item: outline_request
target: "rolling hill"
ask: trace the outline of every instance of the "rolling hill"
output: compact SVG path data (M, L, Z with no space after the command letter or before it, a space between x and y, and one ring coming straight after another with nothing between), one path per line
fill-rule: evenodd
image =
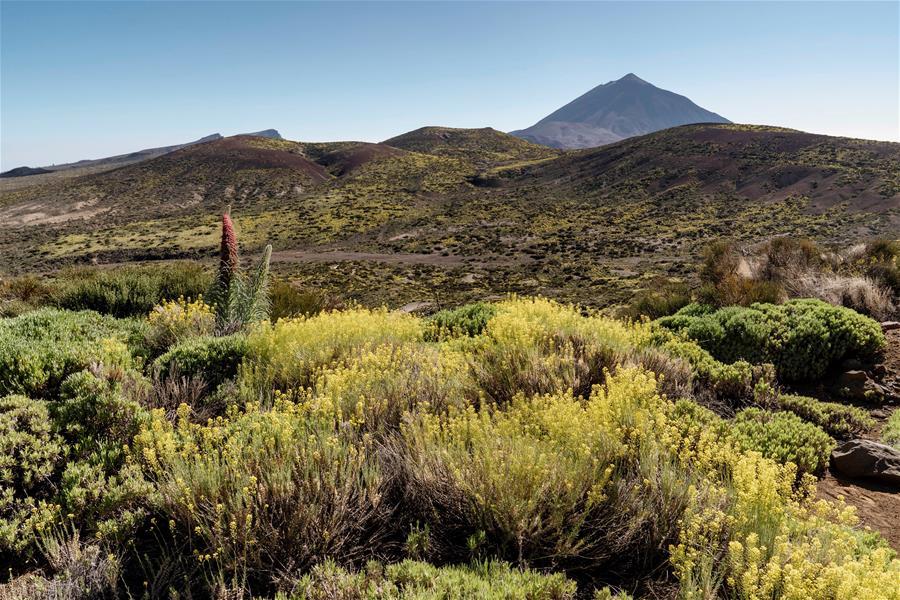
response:
M542 293L597 305L613 303L662 278L693 278L692 262L708 240L724 235L750 241L790 233L840 245L900 231L900 144L823 136L777 128L724 124L680 126L594 149L561 152L492 130L421 129L375 144L356 142L308 143L242 135L183 148L156 158L101 173L2 191L0 198L0 273L47 270L67 265L215 256L218 212L231 203L243 246L249 252L271 241L276 271L312 286L329 289L344 298L395 305L422 301L440 304L512 293Z
M618 80L599 85L526 129L510 132L514 135L533 142L557 148L587 148L600 146L632 137L686 124L705 123L730 123L726 118L698 106L686 97L659 88L630 73Z

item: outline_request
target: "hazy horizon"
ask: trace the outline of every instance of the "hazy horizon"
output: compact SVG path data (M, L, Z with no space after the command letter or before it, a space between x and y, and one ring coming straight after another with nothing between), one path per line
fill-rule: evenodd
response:
M213 133L232 134L275 127L287 139L379 141L422 126L491 127L503 131L525 128L590 89L631 72L657 86L686 96L701 106L736 122L779 126L832 135L900 141L900 4L894 2L640 3L265 3L159 3L33 3L2 1L0 169L66 163L190 141Z

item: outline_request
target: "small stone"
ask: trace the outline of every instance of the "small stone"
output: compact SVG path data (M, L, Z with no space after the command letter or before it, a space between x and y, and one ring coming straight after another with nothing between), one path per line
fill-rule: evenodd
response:
M900 329L900 322L896 321L888 321L881 323L882 330L886 332L893 330Z

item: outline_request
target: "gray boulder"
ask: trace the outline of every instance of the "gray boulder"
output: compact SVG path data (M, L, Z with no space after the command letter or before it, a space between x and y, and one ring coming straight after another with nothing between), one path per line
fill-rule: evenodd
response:
M900 451L890 446L865 439L853 439L840 445L831 453L831 466L832 470L847 477L872 479L889 485L900 486Z
M848 370L839 375L835 384L838 395L851 400L860 401L882 401L886 392L882 386L871 378L864 370Z

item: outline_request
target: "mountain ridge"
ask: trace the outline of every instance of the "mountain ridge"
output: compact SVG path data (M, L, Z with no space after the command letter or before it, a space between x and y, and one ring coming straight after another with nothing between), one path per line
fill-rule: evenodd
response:
M217 132L186 143L151 148L95 159L84 159L72 162L34 167L22 166L0 173L0 178L8 178L57 173L70 170L90 168L94 170L128 165L148 160L191 146L224 139L222 135ZM236 135L243 136L260 137L279 140L283 138L276 129L266 129L261 131Z

